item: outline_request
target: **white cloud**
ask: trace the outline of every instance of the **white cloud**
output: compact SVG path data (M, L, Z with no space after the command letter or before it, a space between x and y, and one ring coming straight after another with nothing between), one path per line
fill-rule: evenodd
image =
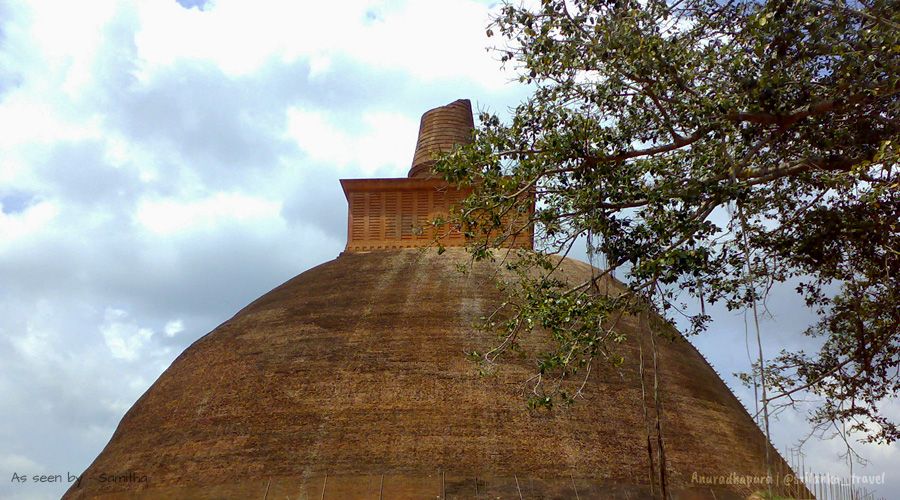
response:
M34 362L40 362L47 354L52 352L52 347L48 332L36 327L30 321L24 335L13 339L13 343L20 355L24 356Z
M28 22L15 24L9 32L10 42L16 50L11 54L4 54L4 59L16 63L17 67L27 71L30 76L40 71L44 79L28 82L47 91L59 92L68 97L74 97L93 83L92 66L97 51L106 42L103 38L103 28L116 13L117 1L103 0L80 3L37 0L25 3L12 4L17 14Z
M344 38L347 43L343 48L349 53L383 67L402 68L417 78L426 81L444 78L463 78L478 82L487 87L503 87L509 79L498 70L498 65L491 54L484 50L489 41L486 36L487 12L483 4L469 1L447 2L408 2L401 8L384 10L382 19L363 26L356 30L357 35Z
M154 333L151 329L138 326L134 321L130 321L126 312L118 309L108 308L104 313L105 322L100 327L100 331L109 350L114 358L129 361L133 361L138 358L143 348L150 340Z
M84 122L78 123L67 121L66 117L62 117L57 104L46 98L55 96L50 94L42 96L35 93L12 92L0 105L3 112L0 116L0 129L4 132L0 137L0 146L7 148L15 147L19 145L41 143L47 144L66 139L79 140L98 135L97 129Z
M0 455L0 471L18 471L18 474L27 474L32 471L38 471L44 468L28 457L18 454L7 453ZM4 477L4 479L10 479L5 477Z
M2 209L2 204L0 204L0 235L4 235L0 240L0 257L5 249L20 241L41 233L52 230L54 221L56 220L60 210L56 203L49 201L43 201L27 207L24 211L12 214L5 213Z
M182 320L178 319L167 322L164 328L165 335L169 337L173 337L178 334L184 331L184 325Z
M281 203L245 195L232 193L217 193L211 196L197 200L179 201L169 199L155 200L144 200L139 202L135 217L142 226L156 234L169 234L189 231L208 230L219 225L235 222L245 224L257 224L280 219Z
M326 112L292 107L287 110L288 121L287 136L295 141L299 147L313 161L333 164L342 168L353 167L368 176L385 165L403 165L411 161L418 129L418 122L408 116L397 113L383 112L370 112L362 113L357 125L358 131L351 132L331 121Z
M140 4L141 29L135 37L143 65L141 77L145 79L180 60L212 60L228 75L239 76L251 73L273 58L287 63L300 59L310 60L314 76L328 72L333 58L347 58L377 69L398 69L426 83L444 78L472 80L487 87L498 88L505 85L508 78L500 74L494 57L485 51L488 40L485 34L489 11L483 3L466 0L447 2L417 1L399 2L346 0L339 3L220 0L204 11L182 9L172 2L149 2Z

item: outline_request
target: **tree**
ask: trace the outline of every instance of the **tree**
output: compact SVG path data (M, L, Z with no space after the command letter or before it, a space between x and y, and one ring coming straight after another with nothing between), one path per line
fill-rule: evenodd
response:
M764 377L763 408L792 404L800 394L820 398L809 418L816 427L846 428L873 442L890 443L900 437L897 425L883 414L881 406L895 396L900 386L900 178L897 160L900 152L900 9L890 0L749 0L544 0L535 9L505 4L486 32L505 41L497 50L502 63L515 66L521 82L534 85L534 95L515 109L510 123L482 112L474 142L440 158L435 169L449 181L475 189L455 217L472 239L475 258L490 258L492 249L523 230L523 225L508 224L511 215L530 218L540 252L507 264L516 274L499 347L475 357L491 363L537 324L550 333L555 350L541 354L537 369L543 381L568 379L598 356L609 354L617 338L607 326L616 311L655 311L670 319L676 311L691 316L689 335L703 331L710 321L705 304L724 301L730 309L760 309L773 285L791 280L820 319L805 332L819 343L816 352L784 352L768 362L761 357L746 379L750 384ZM590 252L606 257L597 277L566 289L554 277L554 254L564 254L586 237ZM531 404L548 406L571 398L560 385L536 385ZM592 292L601 277L616 272L625 280L629 292L614 297ZM684 301L699 303L700 312L690 313Z

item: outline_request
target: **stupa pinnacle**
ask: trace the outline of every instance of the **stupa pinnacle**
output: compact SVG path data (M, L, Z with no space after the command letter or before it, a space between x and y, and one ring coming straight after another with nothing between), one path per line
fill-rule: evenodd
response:
M447 215L453 206L468 195L469 191L452 186L434 176L432 170L435 154L451 151L454 146L470 142L474 126L470 101L464 98L426 112L421 118L419 134L411 168L407 178L369 179L342 179L341 183L348 205L348 226L347 251L365 251L429 246L439 240L443 246L464 246L466 242L459 228L433 226L430 222L441 216ZM516 247L532 249L532 234L528 232L510 243Z
M411 167L408 177L430 177L435 153L449 152L453 146L471 142L474 125L471 103L468 99L459 99L447 105L433 109L422 115L416 148Z
M349 204L347 248L339 257L307 271L268 292L186 349L123 417L112 438L65 498L403 499L408 498L651 498L638 359L640 340L637 319L626 317L619 322L627 338L621 370L602 366L593 371L584 388L586 399L562 411L530 412L520 395L521 384L535 369L526 359L513 359L501 365L493 376L480 378L463 353L489 345L494 337L472 326L505 299L492 282L495 267L479 262L465 275L456 268L468 262L462 234L430 234L427 219L448 209L466 194L428 175L431 153L468 139L472 121L469 101L458 101L425 114L409 178L341 180ZM666 462L673 499L743 499L765 487L751 481L766 477L766 440L744 408L698 352L674 331L675 341L658 340L661 390L665 395ZM559 267L562 278L580 281L593 271L588 264L565 258ZM443 255L418 248L427 244L442 236L448 249ZM778 457L773 470L785 476L791 469ZM614 293L623 285L608 279L604 287ZM540 348L538 335L524 344L524 348ZM531 248L530 238L515 245Z

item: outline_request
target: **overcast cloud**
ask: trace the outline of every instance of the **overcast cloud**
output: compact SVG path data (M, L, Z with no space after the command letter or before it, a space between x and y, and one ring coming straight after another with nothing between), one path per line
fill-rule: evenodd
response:
M485 50L484 28L493 5L472 0L298 2L182 1L0 2L0 476L0 498L56 498L67 487L11 483L12 473L80 473L103 448L123 414L184 348L260 295L302 271L337 256L345 242L346 209L338 178L406 175L411 159L421 112L463 97L500 113L527 95ZM724 313L718 327L697 343L732 386L731 372L746 369L742 318ZM785 292L769 328L780 341L794 338L808 320ZM807 444L808 460L818 471L845 474L837 442ZM897 448L867 446L860 450L872 460L867 473L900 470ZM777 424L776 445L785 450L806 430L800 416L784 416ZM741 388L739 394L752 407L752 396Z

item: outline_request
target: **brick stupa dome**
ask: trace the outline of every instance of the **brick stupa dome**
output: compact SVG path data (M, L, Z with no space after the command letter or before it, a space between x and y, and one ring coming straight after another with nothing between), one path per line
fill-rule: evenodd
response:
M470 260L463 248L449 248L442 256L430 249L408 248L354 251L349 247L340 257L305 272L265 294L185 350L123 417L111 440L64 498L404 499L413 498L650 498L648 457L638 364L639 328L635 318L625 317L619 325L628 338L622 349L625 360L620 371L598 363L584 387L585 398L572 406L548 411L529 411L521 394L524 381L534 373L534 362L512 356L492 376L482 377L464 353L494 345L495 335L475 328L476 320L492 311L505 298L493 282L494 266L479 262L465 275L457 268ZM760 486L703 484L703 478L764 476L766 441L757 425L701 355L675 332L657 339L668 477L673 498L746 498ZM564 278L581 281L593 271L588 265L568 258L559 267ZM421 189L433 180L422 179L422 186L392 185L400 202L396 221L403 221L403 189ZM375 238L389 236L389 224L371 225L358 229ZM360 205L383 214L382 205L372 205L376 191L366 191ZM775 471L789 470L773 449ZM602 285L613 294L622 286L609 280ZM527 340L525 348L539 349L538 340ZM652 416L652 397L645 397Z

